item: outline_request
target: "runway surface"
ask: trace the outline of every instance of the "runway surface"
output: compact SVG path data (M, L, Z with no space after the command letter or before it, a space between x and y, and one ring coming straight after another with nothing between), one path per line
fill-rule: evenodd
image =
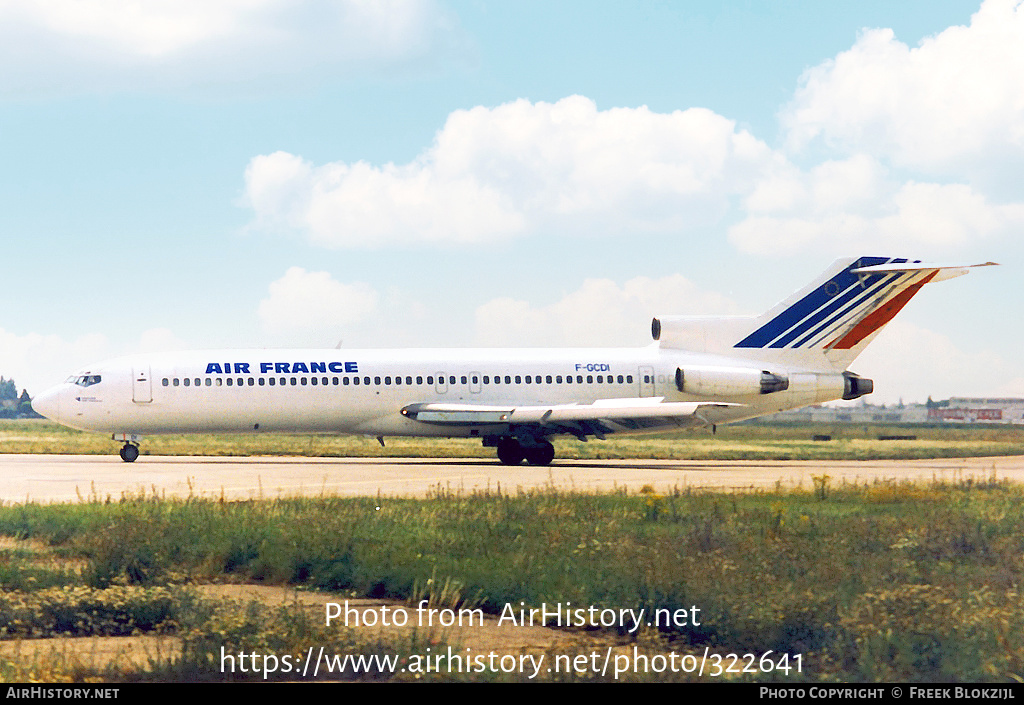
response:
M689 487L732 490L769 489L776 486L813 488L812 476L829 475L831 484L880 480L929 480L1000 479L1024 483L1024 456L888 461L799 461L557 460L549 467L506 467L493 460L471 459L317 458L295 457L194 457L144 456L134 463L124 463L117 456L31 455L0 454L0 500L8 503L77 501L90 498L117 499L125 493L182 497L195 496L237 499L330 495L343 496L394 496L423 497L438 489L464 493L500 489L505 492L553 487L563 490L606 491L624 487L633 492L648 484L660 492Z

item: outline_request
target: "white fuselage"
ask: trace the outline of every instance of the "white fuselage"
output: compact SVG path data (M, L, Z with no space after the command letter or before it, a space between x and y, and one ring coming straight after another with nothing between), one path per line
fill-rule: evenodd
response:
M74 428L118 434L150 434L204 432L335 432L381 436L478 436L505 433L498 425L421 423L400 412L407 405L425 403L522 406L588 404L603 400L662 399L666 402L727 402L733 405L711 409L702 417L706 423L725 423L839 398L844 394L841 374L788 370L789 389L768 394L707 389L701 394L684 394L676 388L676 370L681 367L761 369L757 361L661 349L656 344L645 348L585 349L231 350L183 352L124 357L91 366L34 399L34 407L46 416Z
M760 316L720 317L675 316L654 318L651 330L655 345L636 349L585 349L230 350L138 355L93 365L33 399L34 410L54 420L79 429L108 432L124 443L120 455L128 463L139 457L138 441L146 434L197 432L339 432L383 436L481 437L484 445L495 447L501 463L547 465L555 455L549 437L565 434L584 440L613 433L636 433L715 425L837 399L853 400L873 391L873 382L846 370L859 353L924 284L965 274L972 265L931 265L900 258L866 257L837 259L818 278Z

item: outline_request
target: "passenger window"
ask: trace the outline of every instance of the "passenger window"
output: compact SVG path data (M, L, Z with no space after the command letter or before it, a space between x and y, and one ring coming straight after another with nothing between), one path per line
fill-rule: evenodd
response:
M624 379L623 380L623 375L618 375L617 380L618 383L621 384L623 383Z
M520 375L516 375L515 378L515 383L517 384L521 384L522 382L522 378Z
M166 386L165 387L169 386L169 379L167 378L163 378L162 381L162 386Z
M598 375L596 381L599 383L603 383L604 380L602 375Z
M456 384L456 380L455 376L450 376L449 379L449 383L450 385L454 385Z
M558 384L562 384L563 383L563 379L561 375L558 375L555 377L557 385Z
M587 378L587 382L588 384L592 384L593 382L593 377L592 375L588 375Z
M410 376L406 376L405 381L405 382L407 385L411 385L412 383L412 377Z
M371 382L369 376L365 376L363 379L363 382L365 386L369 386Z
M308 382L308 379L305 377L301 377L300 380L302 386L307 386Z
M418 385L422 385L423 383L423 377L421 376L417 376L416 379L416 384Z
M546 378L546 383L551 384L552 382L552 377L551 375L547 375Z
M340 382L339 378L335 376L335 377L332 378L332 382L333 386L337 386L341 383ZM325 385L326 383L326 377L325 379Z
M379 386L381 383L381 379L379 376L375 376L374 379L374 384Z
M179 387L179 380L178 378L174 378L173 381L173 386L177 387L178 385Z
M263 377L259 378L258 377L258 382L259 386L263 386L267 383L266 382L265 378L261 378Z
M293 377L291 378L290 379L290 385L292 386L296 386L297 384L297 378Z
M461 382L463 385L467 384L467 377L463 375L462 377L461 375Z
M212 386L212 379L210 378L205 378L205 386L210 387L208 386Z
M391 378L390 376L386 376L384 379L385 385L390 385L391 383Z
M511 384L511 377L508 375L507 374L504 378L505 385L506 384Z
M227 386L233 386L233 379L231 378L227 378L226 380ZM175 385L177 384L177 380L175 380Z
M360 383L360 378L358 377L354 377L353 380L354 385L357 385L357 387Z
M270 378L269 379L269 385L271 386L275 386L276 380L277 379L272 377Z
M216 386L223 386L223 382L222 378L217 378L216 381Z
M434 383L434 379L432 375L428 375L427 378L427 384L429 385L433 385Z
M627 383L632 383L633 381L632 375L627 375L626 379Z
M532 379L530 375L526 375L528 376L525 376L525 382L526 384L530 384L532 381Z
M189 378L185 378L183 381L184 386L188 387L189 385L190 387L190 380Z
M311 380L310 379L312 385L316 386L318 383L318 378L314 377L312 377Z
M583 383L583 379L582 375L577 375L576 378L576 383L581 384Z

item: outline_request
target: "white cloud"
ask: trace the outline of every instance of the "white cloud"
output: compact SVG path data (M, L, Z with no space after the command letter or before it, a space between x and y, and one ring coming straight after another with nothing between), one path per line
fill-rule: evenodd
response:
M68 341L56 335L46 335L35 333L19 335L0 328L0 375L15 381L19 391L26 388L32 396L62 381L79 367L110 356L110 347L105 337L97 334L83 336L73 341Z
M619 285L608 279L588 279L577 289L552 304L535 307L526 302L509 298L494 299L478 307L475 318L476 344L484 346L526 347L640 346L651 343L650 324L652 316L671 314L735 314L735 305L728 298L713 292L703 291L679 274L657 279L638 277Z
M862 154L845 160L825 162L804 174L792 167L778 171L759 183L744 202L749 216L729 229L728 239L738 250L755 255L777 255L819 250L832 254L903 252L916 256L944 256L1001 236L1012 235L1024 225L1024 204L995 204L969 185L895 181L879 162Z
M911 48L896 39L891 29L876 29L863 32L851 49L804 73L792 104L785 109L782 117L791 146L799 148L816 139L848 152L862 151L891 159L894 164L932 172L957 173L966 170L994 176L993 169L1010 178L1024 163L1024 4L1019 0L986 0L967 26L953 26Z
M859 374L874 379L875 393L865 399L873 403L896 403L901 397L906 402L923 402L930 396L936 400L957 396L1018 396L1024 388L1019 385L1019 367L1011 364L998 355L988 350L966 351L959 348L947 335L920 327L898 318L886 327L850 367Z
M322 246L375 248L393 245L454 244L502 240L543 229L555 233L588 236L620 235L634 231L681 232L693 226L716 222L728 211L730 196L746 193L765 170L776 168L781 159L764 144L726 118L698 107L663 115L642 107L599 111L592 100L573 95L552 104L520 100L492 108L453 111L431 147L410 164L374 166L363 162L313 165L295 155L279 152L254 158L246 170L245 202L254 210L256 227L300 231Z
M603 237L656 233L683 235L693 228L721 222L739 202L743 218L728 230L729 241L742 253L781 256L809 250L835 255L856 252L904 252L919 256L948 256L983 241L1006 236L1024 226L1024 203L997 203L973 185L900 179L876 157L861 153L802 169L720 116L703 108L658 115L645 108L599 111L591 100L575 95L552 104L518 101L491 109L480 107L452 113L430 149L407 165L334 162L319 167L285 151L254 157L246 170L245 202L254 210L254 227L303 234L317 245L335 248L415 247L500 242L533 234Z
M70 342L55 334L30 333L21 335L0 329L0 375L16 381L19 391L24 387L33 396L58 383L83 366L126 354L189 349L189 345L167 328L153 328L142 332L137 342L120 348L100 333L84 335Z
M309 272L299 267L290 267L284 276L269 285L269 296L259 303L258 315L266 329L272 333L295 334L306 334L312 331L334 335L344 326L368 319L378 311L378 293L366 283L345 284L337 281L327 272Z
M0 0L0 91L33 95L41 92L180 87L274 81L290 86L311 76L401 65L417 68L460 42L451 16L431 0L297 0L144 0Z

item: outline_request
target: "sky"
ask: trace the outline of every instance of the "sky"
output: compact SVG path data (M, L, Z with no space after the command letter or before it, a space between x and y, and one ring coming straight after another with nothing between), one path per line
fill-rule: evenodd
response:
M924 289L850 367L875 381L874 404L963 396L1024 396L1024 326L1021 321L1024 208L1024 9L1020 0L864 2L501 2L422 0L0 0L0 373L34 395L86 364L126 353L181 349L300 347L646 346L654 314L759 314L809 282L839 256L899 256L940 263L1001 263Z

